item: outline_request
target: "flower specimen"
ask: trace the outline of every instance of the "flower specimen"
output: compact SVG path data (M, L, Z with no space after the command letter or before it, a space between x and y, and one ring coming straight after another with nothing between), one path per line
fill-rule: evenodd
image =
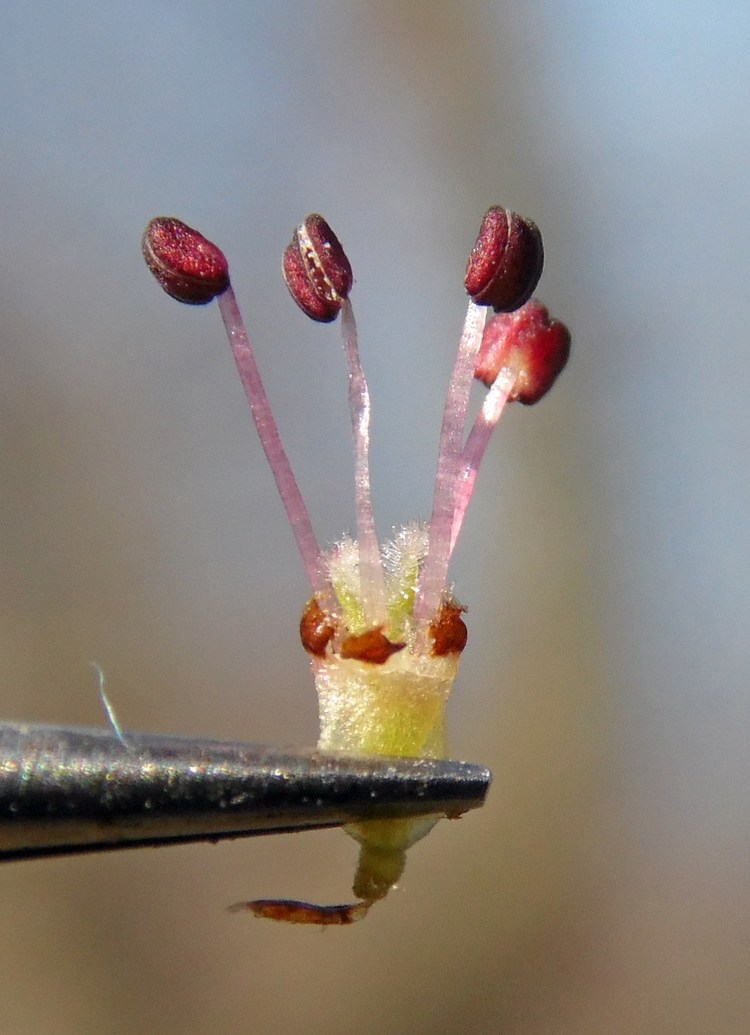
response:
M340 319L348 374L349 402L355 457L356 538L345 537L328 551L321 550L277 428L233 290L224 254L202 235L175 218L159 217L150 222L143 236L143 254L149 268L168 295L187 304L218 303L255 424L293 531L312 591L300 621L301 643L309 655L319 701L320 749L370 755L446 757L444 713L467 637L462 608L449 589L448 568L489 440L507 402L535 403L547 392L569 358L570 334L532 295L543 269L541 233L532 221L495 206L486 213L466 269L465 286L470 299L444 406L431 521L409 523L381 546L376 533L371 499L369 465L370 396L359 356L357 329L351 302L352 268L339 240L323 217L312 213L298 226L282 258L283 275L292 298L309 318L323 323ZM333 907L288 900L259 900L243 904L257 915L296 923L345 924L359 919L400 879L407 849L431 829L440 816L355 822L345 828L361 845L353 891L358 901ZM489 389L467 434L470 392L475 379Z

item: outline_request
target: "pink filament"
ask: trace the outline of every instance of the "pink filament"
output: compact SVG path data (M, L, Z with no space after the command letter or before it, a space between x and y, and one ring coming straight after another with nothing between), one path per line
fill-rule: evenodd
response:
M487 394L481 409L476 418L461 455L455 490L455 502L450 539L449 558L452 554L461 529L467 508L472 495L477 473L493 431L499 421L515 382L515 376L505 367L499 373Z
M326 567L303 499L281 440L233 289L230 285L217 299L235 360L261 443L265 453L288 517L312 589L324 610L336 611L336 603L332 589L325 573Z
M371 497L369 453L370 398L366 380L360 363L356 324L351 303L346 298L341 309L343 339L348 369L348 396L355 452L355 494L359 564L360 597L367 625L385 625L386 617L385 588Z
M461 470L465 424L476 361L482 338L487 310L470 302L468 308L447 395L441 432L428 550L414 607L414 617L422 635L437 611L447 583L447 571L451 553L456 491Z

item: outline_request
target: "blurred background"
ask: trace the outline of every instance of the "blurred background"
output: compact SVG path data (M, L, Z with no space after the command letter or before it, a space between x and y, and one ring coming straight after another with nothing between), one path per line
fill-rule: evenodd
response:
M450 710L453 755L492 766L496 779L486 808L437 829L411 852L403 884L360 925L326 932L273 925L224 911L238 899L283 895L325 902L347 901L357 847L339 832L3 866L0 872L0 1032L15 1035L160 1032L493 1033L742 1033L750 1027L747 969L750 961L749 680L748 419L749 6L739 3L426 1L81 2L3 4L0 40L0 423L0 688L3 718L104 725L91 660L101 663L120 722L127 728L305 745L316 742L316 699L296 628L308 588L250 421L216 309L179 307L158 290L140 260L140 232L153 214L179 215L225 248L284 437L322 542L332 542L354 522L345 376L337 329L310 325L287 297L278 266L294 225L311 210L323 211L345 244L358 280L353 293L373 400L374 493L381 536L406 519L428 516L444 392L464 313L463 268L485 208L500 202L539 221L548 259L538 294L574 332L574 356L558 387L536 408L508 412L488 454L452 569L457 597L469 607L470 638Z

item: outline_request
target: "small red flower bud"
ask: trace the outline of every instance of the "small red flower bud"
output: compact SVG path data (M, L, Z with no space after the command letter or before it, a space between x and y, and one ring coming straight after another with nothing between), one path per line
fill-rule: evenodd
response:
M496 312L508 312L517 309L530 298L541 276L544 258L542 237L536 223L496 205L489 209L482 222L478 236L467 263L465 285L467 292L476 304L493 307Z
M571 346L570 333L564 324L550 317L547 308L535 298L514 312L497 314L488 324L484 333L475 371L475 377L490 387L502 369L507 369L515 378L513 388L508 397L510 401L518 401L527 405L535 403L549 390L568 360Z
M284 253L282 264L283 275L291 296L307 316L319 322L331 322L337 317L344 300L348 297L353 281L351 266L341 244L327 222L319 214L310 214L294 232L292 240Z
M146 264L166 293L181 302L194 305L206 304L227 289L230 283L227 260L219 248L196 231L176 218L168 217L156 217L149 222L142 239L142 249Z

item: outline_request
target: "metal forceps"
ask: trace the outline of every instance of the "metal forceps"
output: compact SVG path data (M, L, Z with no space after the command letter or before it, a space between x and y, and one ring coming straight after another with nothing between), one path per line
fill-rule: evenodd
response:
M406 758L358 757L212 740L129 732L120 738L113 730L0 722L0 861L288 832L339 826L355 820L401 817L439 813L453 817L483 804L492 777L487 768L462 762Z

